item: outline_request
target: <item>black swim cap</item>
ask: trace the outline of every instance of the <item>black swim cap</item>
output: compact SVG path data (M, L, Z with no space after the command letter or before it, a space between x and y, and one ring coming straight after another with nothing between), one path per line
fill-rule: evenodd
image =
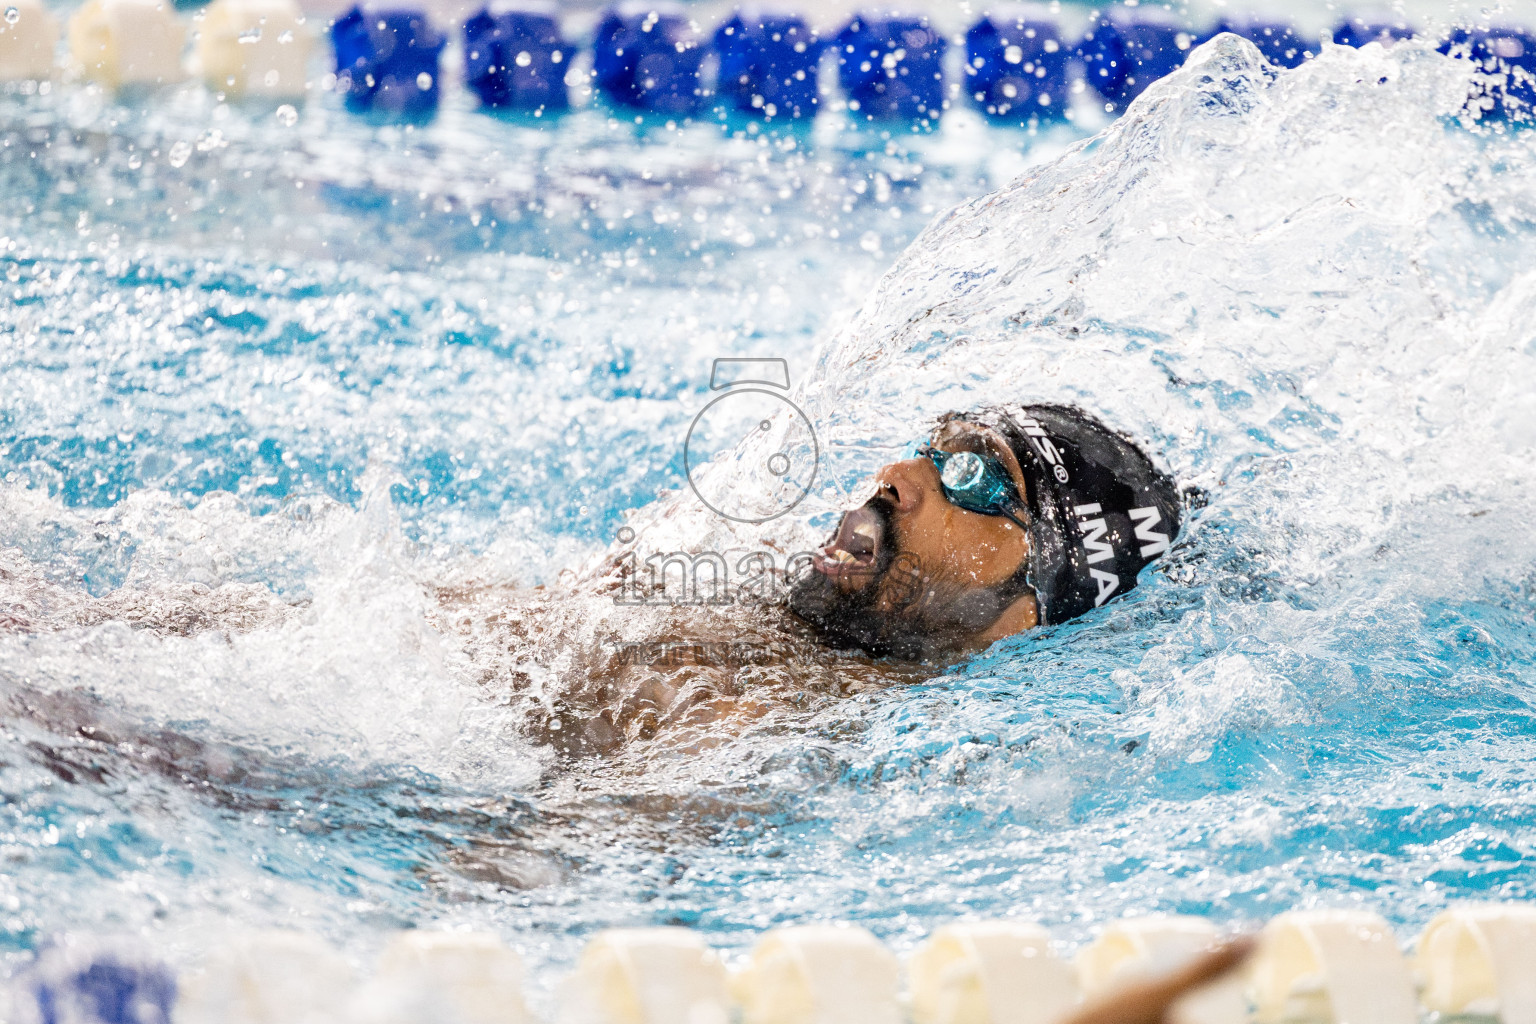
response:
M1082 614L1135 587L1139 570L1168 550L1179 531L1181 515L1178 487L1170 477L1159 470L1134 444L1075 408L1053 405L997 407L968 417L996 428L1008 442L1022 469L1026 484L1030 543L1025 580L1035 592L1043 624L1059 624Z

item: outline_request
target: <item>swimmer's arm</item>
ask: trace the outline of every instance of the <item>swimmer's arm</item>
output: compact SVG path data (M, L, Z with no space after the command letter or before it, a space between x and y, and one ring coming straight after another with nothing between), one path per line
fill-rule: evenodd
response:
M229 582L216 587L182 582L160 583L144 587L123 587L96 598L82 587L65 585L50 580L40 568L9 552L0 552L0 632L37 633L115 622L165 635L188 636L211 630L229 633L244 632L281 622L305 602L288 602L261 585Z
M174 583L142 588L121 588L93 601L80 615L80 621L87 624L116 621L163 635L190 636L205 632L242 633L280 624L309 603L307 599L289 603L264 586L244 583L226 583L216 587L184 583Z
M1254 950L1254 939L1245 937L1232 940L1204 954L1186 966L1160 978L1128 984L1080 1008L1062 1020L1058 1024L1166 1024L1172 1006L1180 999L1221 978L1242 964Z

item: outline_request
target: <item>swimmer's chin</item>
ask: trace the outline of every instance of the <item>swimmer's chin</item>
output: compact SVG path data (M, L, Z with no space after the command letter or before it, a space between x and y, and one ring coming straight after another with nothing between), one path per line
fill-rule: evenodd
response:
M842 650L859 650L873 657L917 661L926 660L934 651L933 639L914 623L880 610L877 606L877 581L864 579L855 586L852 573L829 573L816 569L795 580L789 588L786 602L788 611L811 629L823 645Z
M871 579L849 572L826 572L818 570L805 572L789 585L786 602L787 612L809 627L822 645L841 650L858 650L870 656L914 662L933 662L978 651L1006 636L1036 628L1039 624L1038 606L1032 594L1008 600L990 589L977 589L950 595L944 600L925 602L922 608L898 604L892 608L884 593L892 588L880 586L881 576Z

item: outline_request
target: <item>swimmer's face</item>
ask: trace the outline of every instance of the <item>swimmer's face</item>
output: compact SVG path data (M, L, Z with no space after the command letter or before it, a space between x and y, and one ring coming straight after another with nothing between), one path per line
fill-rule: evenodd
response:
M995 590L1013 576L1029 553L1026 533L1007 517L981 514L957 507L944 496L938 468L928 458L912 458L884 466L876 476L877 492L864 505L845 513L835 532L791 592L791 607L836 643L862 647L873 652L915 656L925 650L957 646L986 633L1003 613ZM993 458L1007 470L1021 496L1026 495L1024 478L1013 452L992 428L951 416L942 424L930 443L944 451L970 451Z

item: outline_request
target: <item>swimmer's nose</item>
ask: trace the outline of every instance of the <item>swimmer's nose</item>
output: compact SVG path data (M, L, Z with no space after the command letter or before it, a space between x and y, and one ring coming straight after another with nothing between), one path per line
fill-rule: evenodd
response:
M926 494L937 490L939 481L936 468L929 459L910 459L888 465L875 478L880 491L899 511L910 512L920 506Z

